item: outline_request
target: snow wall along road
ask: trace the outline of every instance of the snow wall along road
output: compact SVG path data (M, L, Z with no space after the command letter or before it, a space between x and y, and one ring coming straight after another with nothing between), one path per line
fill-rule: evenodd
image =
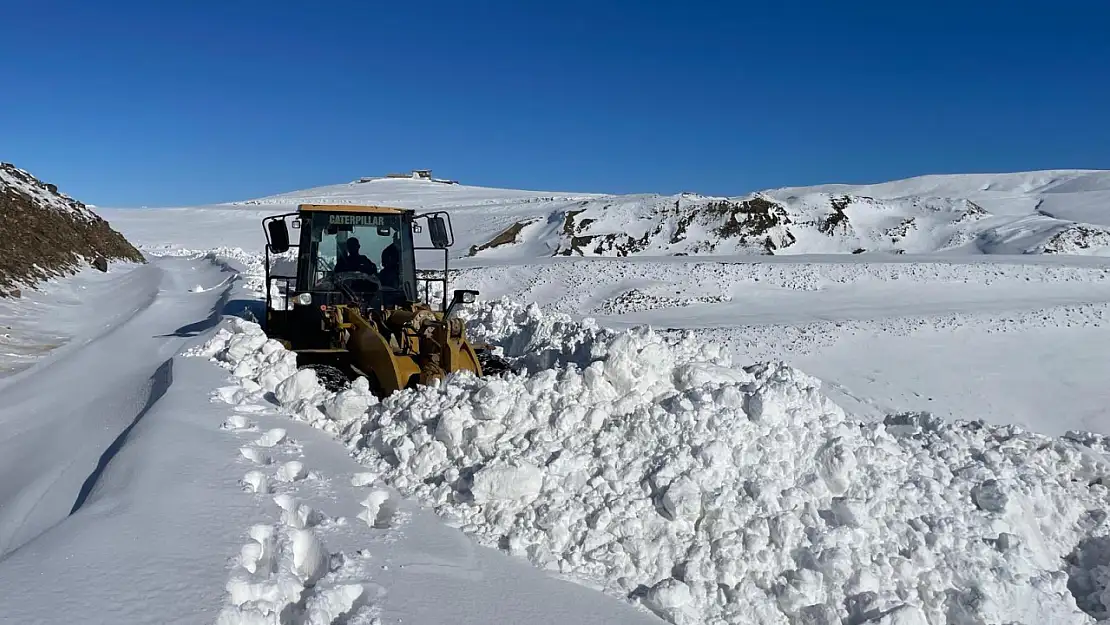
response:
M926 415L893 415L881 424L854 420L822 394L818 380L779 363L735 367L719 346L645 330L613 332L501 300L467 310L470 333L521 359L529 371L497 380L458 375L437 386L402 392L378 403L361 382L337 394L324 391L311 371L295 372L294 359L252 323L236 319L197 353L229 369L237 383L219 391L218 399L235 404L272 397L295 417L334 433L379 480L426 504L481 543L525 557L537 566L635 601L672 623L1083 623L1106 617L1110 598L1110 527L1107 523L1107 439L1077 434L1058 439L976 422L943 423Z

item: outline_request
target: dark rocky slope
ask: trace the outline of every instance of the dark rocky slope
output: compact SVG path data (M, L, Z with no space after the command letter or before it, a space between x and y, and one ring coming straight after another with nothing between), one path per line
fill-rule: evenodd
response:
M84 204L59 192L55 185L43 183L27 172L7 163L0 163L0 296L10 296L43 280L75 273L84 266L96 264L103 268L106 260L144 262L141 254L119 233Z

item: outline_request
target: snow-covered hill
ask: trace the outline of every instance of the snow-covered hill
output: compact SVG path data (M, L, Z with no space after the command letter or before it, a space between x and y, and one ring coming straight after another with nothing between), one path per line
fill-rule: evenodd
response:
M82 203L60 192L55 185L42 182L28 172L8 163L0 163L0 297L5 296L5 290L16 291L18 287L32 286L49 277L75 273L82 266L95 261L98 257L141 262L142 258L137 250L102 218Z
M894 199L912 197L959 197L973 200L992 212L1001 215L1018 216L1035 212L1039 209L1063 219L1106 225L1110 224L1110 170L1045 170L1039 171L993 174L931 175L868 185L851 185L837 184L777 189L777 194L798 195L815 192L869 196L882 199Z
M1056 254L1102 255L1110 252L1110 171L1063 170L1025 173L928 176L873 185L834 185L772 189L738 197L711 197L693 193L616 195L519 191L401 179L383 179L326 186L235 203L214 208L292 209L298 203L368 203L450 211L461 243L455 255L504 260L553 256L700 255L849 253Z

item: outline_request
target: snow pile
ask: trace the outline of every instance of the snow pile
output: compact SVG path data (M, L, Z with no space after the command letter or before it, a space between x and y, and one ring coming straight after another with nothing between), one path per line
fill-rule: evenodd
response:
M243 384L225 398L270 392L296 416L340 435L369 469L403 494L423 501L483 543L527 558L536 565L638 601L672 623L876 623L1092 622L1087 615L1104 616L1110 597L1107 465L1102 447L976 423L946 423L921 415L900 415L872 425L855 421L822 394L818 380L778 362L733 368L723 350L683 337L669 340L649 330L607 332L501 301L470 312L470 328L511 353L522 353L556 367L492 380L461 373L439 385L395 394L379 404L361 387L346 391L343 401L321 389L310 372L293 373L282 350L258 335L255 325L236 320L203 350L233 371Z
M614 337L615 333L600 327L591 319L576 323L569 315L547 312L534 303L527 306L505 300L498 300L479 306L466 306L457 314L466 321L468 341L493 345L499 355L511 358L518 364L532 371L538 371L562 364L574 363L583 366L601 356L606 343L598 337Z
M249 529L250 540L243 545L237 560L237 567L227 583L228 603L217 616L216 625L272 624L295 622L307 625L328 625L351 610L365 592L361 584L345 584L321 588L316 586L332 567L332 556L304 516L296 517L296 504L291 497L280 495L273 500L286 511L282 525L257 524ZM301 504L300 510L308 509Z
M227 326L221 328L205 345L184 351L185 356L207 358L230 371L237 384L217 389L218 398L230 404L241 405L264 402L269 399L288 409L298 418L332 433L341 433L364 418L369 408L378 403L364 377L357 380L347 389L336 393L325 390L311 369L298 370L295 353L287 350L276 340L267 337L259 324L237 317L230 317ZM285 432L270 431L260 440L264 443L279 439ZM288 466L290 478L295 479L299 472Z

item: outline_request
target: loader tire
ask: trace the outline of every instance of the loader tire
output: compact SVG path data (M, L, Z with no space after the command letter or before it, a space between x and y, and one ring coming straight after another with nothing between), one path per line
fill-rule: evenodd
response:
M310 369L314 370L320 383L328 390L334 392L338 392L350 387L351 382L348 376L340 369L331 365L315 364L302 367L300 369Z
M505 360L492 354L489 350L481 349L476 351L476 355L484 376L501 376L512 371L510 364Z

